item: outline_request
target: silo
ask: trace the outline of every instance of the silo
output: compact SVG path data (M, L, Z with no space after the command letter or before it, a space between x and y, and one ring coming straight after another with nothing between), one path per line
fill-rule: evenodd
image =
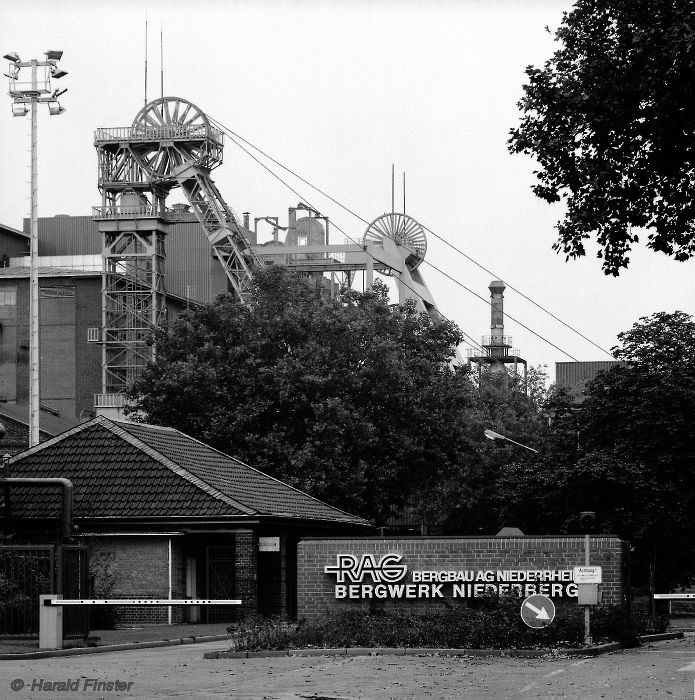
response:
M286 245L291 246L298 246L325 245L326 241L325 227L321 221L315 217L306 216L298 219L289 228L286 239ZM320 259L325 256L325 253L315 253L311 254L298 254L296 259Z

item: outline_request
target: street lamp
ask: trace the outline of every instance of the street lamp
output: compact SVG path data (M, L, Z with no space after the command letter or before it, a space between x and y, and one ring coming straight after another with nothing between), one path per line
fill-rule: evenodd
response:
M31 207L30 230L30 340L29 447L39 444L39 412L40 408L39 365L39 297L38 256L37 172L37 104L42 103L48 105L50 115L57 115L65 111L56 98L67 90L51 92L51 78L59 79L68 73L58 68L57 64L62 56L62 51L50 50L45 53L46 59L42 61L35 59L23 62L15 51L8 53L3 56L10 63L8 72L4 74L9 80L9 94L13 101L12 108L13 116L24 116L31 110ZM31 76L26 80L22 79L22 69L27 69Z
M507 437L488 429L487 428L484 432L485 437L491 440L500 440L507 441L516 445L524 448L535 453L538 453L538 450L527 446L513 440Z

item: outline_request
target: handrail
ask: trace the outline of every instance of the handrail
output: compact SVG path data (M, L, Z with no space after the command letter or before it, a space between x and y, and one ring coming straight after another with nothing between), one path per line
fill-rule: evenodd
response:
M181 138L187 139L192 138L206 138L221 142L223 138L223 131L204 125L179 125L175 124L155 127L143 126L138 125L127 127L99 128L95 130L95 142L104 141L154 141Z

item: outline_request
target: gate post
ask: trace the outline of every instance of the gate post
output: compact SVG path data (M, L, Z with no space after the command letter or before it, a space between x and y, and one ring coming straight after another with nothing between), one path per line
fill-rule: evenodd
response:
M49 595L40 595L39 600L40 609L39 614L39 649L63 649L63 606L46 605L43 601L62 599L62 595L54 594Z

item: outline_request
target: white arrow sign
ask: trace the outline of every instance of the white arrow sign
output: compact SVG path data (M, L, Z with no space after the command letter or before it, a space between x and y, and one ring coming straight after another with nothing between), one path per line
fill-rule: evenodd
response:
M536 614L536 619L541 620L545 620L549 619L549 616L545 608L545 607L538 608L533 605L529 602L525 601L524 605Z
M553 601L547 596L540 594L535 594L528 597L522 602L521 609L521 617L525 624L532 628L539 629L551 624L555 616L555 607Z

